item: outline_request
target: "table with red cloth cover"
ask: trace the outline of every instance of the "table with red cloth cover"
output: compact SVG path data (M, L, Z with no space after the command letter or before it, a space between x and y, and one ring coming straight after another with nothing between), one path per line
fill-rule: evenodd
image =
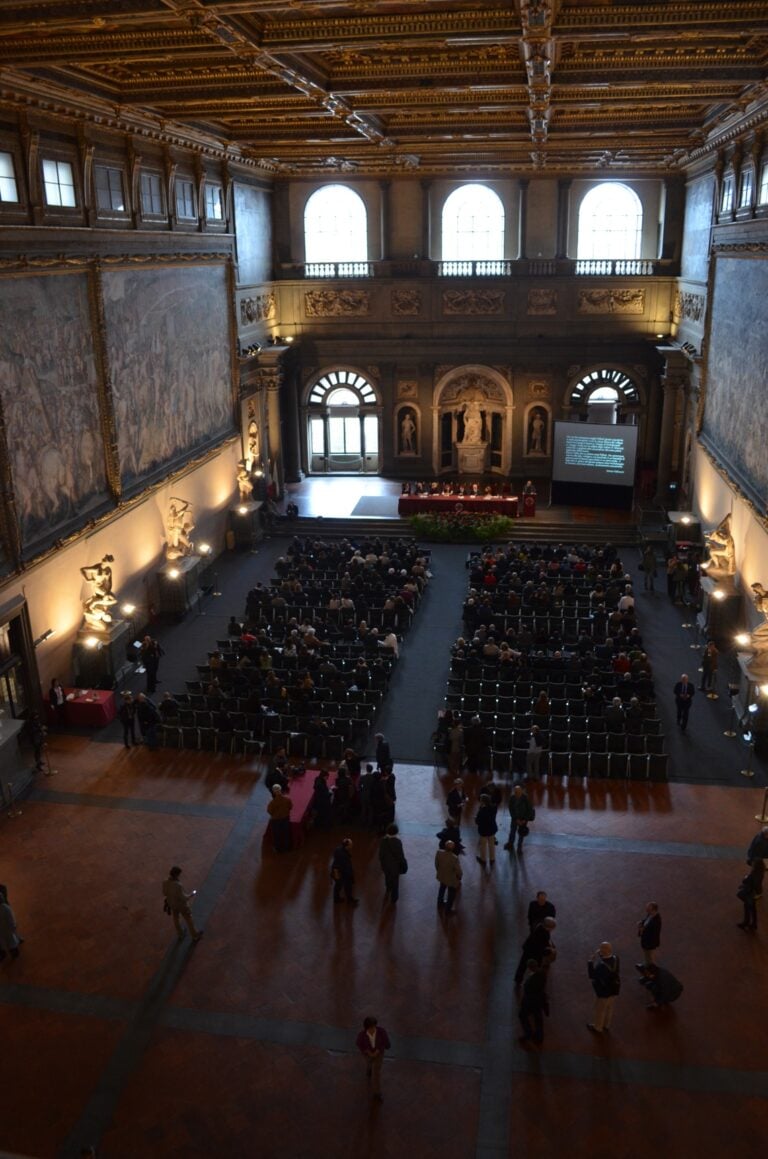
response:
M501 514L514 518L518 512L518 496L480 496L440 495L436 496L424 495L401 495L398 504L398 514L402 516L416 514L450 514L461 513L467 515Z
M287 794L294 803L290 818L292 837L292 845L294 849L303 845L311 815L311 805L314 793L314 783L321 770L319 766L308 766L305 774L290 777L289 789ZM271 819L269 819L262 840L263 849L272 850L273 846L271 838ZM332 789L335 784L337 774L335 770L329 770L328 785ZM266 795L265 810L269 803L270 794Z
M66 703L66 716L60 717L49 703L47 707L47 717L50 724L64 723L74 727L87 727L100 728L110 723L118 715L114 692L102 690L85 690L65 687Z

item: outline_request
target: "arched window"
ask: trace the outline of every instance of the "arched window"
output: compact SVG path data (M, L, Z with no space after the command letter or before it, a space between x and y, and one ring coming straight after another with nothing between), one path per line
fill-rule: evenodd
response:
M504 240L505 218L503 205L498 195L486 186L479 184L467 184L453 191L445 201L442 214L442 261L499 260L504 259Z
M335 262L366 262L368 258L366 207L361 197L347 186L335 184L322 187L311 195L306 203L304 216L305 258L306 263Z
M594 187L584 196L579 210L578 227L577 259L638 259L641 255L642 219L642 205L636 193L625 185L615 182L605 182Z
M379 429L378 396L368 380L353 370L339 369L325 373L313 386L308 399L308 465L311 473L377 473L379 468Z

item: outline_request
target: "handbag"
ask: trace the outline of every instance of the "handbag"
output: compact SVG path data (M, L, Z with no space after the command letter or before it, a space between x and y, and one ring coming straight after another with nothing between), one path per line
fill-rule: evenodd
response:
M403 875L408 872L408 863L404 856L400 861L399 868L399 874Z

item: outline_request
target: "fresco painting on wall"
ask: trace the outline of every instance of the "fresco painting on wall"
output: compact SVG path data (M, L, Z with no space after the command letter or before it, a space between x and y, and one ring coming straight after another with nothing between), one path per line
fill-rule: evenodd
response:
M23 554L28 557L84 524L111 501L108 492L98 402L96 365L87 321L90 315L87 274L82 273L0 279L0 315L3 319L3 372L0 376L0 386Z
M105 272L103 280L107 348L113 392L121 476L126 487L135 486L234 430L232 403L227 279L224 265L133 270L121 269Z
M768 461L765 456L768 437L768 411L765 400L765 367L768 360L768 333L764 324L767 265L766 260L751 260L718 256L714 281L712 324L703 435L709 448L715 456L736 478L750 497L764 510L768 491Z

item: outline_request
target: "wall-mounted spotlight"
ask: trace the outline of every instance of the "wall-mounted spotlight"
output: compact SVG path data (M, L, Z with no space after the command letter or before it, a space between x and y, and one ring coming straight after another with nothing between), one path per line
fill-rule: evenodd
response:
M201 543L198 547L198 551L201 556L207 556L211 554L212 548L210 544L206 543Z
M180 570L174 567L168 570L167 574L169 579L175 580L179 578L180 574Z
M86 647L91 650L101 649L104 643L97 637L92 635L87 637L84 642Z
M121 607L121 613L125 616L130 618L136 610L136 606L130 603L124 603Z
M248 507L244 505L240 505L237 509L238 514L243 515L243 516L248 514Z
M33 647L36 648L41 645L55 634L55 629L49 628L33 641Z

